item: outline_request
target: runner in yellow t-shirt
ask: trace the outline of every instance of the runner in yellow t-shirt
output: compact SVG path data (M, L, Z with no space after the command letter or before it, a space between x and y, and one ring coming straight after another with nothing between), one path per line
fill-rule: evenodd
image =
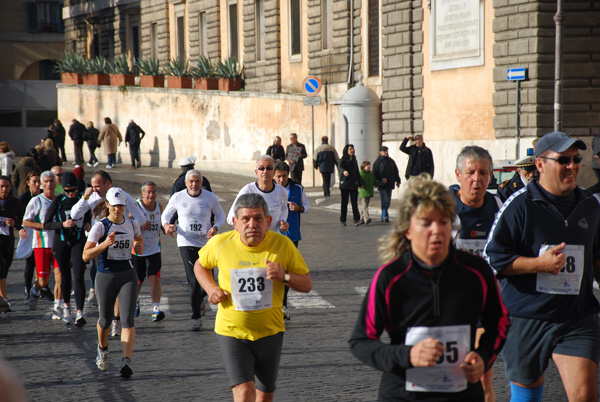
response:
M299 292L309 292L312 287L312 282L304 259L290 240L283 235L268 230L272 219L265 201L259 194L246 194L239 197L234 208L234 231L215 236L200 251L194 270L196 277L208 295L210 303L219 305L215 326L222 357L228 374L235 401L253 399L258 394L264 400L272 400L275 388L285 326L281 312L284 292L284 284ZM219 266L219 287L214 281L211 270Z

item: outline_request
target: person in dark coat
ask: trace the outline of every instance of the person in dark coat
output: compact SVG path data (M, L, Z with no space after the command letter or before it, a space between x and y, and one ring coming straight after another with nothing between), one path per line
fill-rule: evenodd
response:
M73 119L68 134L71 139L72 139L74 147L75 165L81 166L84 162L83 151L83 146L84 138L86 131L86 127L76 119Z
M95 155L95 151L99 144L98 142L99 130L94 127L93 122L89 121L87 124L86 132L84 136L84 140L85 140L88 146L90 157L89 161L86 166L95 167L99 165L99 161Z
M501 183L497 189L497 197L504 203L511 195L527 185L527 184L533 180L536 175L537 171L534 158L532 156L528 156L514 163L518 166L518 170L514 174L512 178Z
M391 202L391 195L394 187L399 187L401 182L397 166L394 160L389 157L387 145L380 148L379 156L374 163L372 170L376 180L380 181L383 185L379 187L381 199L381 222L389 222L389 214L388 210Z
M307 153L306 149L304 145L298 142L296 133L291 133L290 138L291 144L287 146L286 151L286 159L290 167L290 175L292 180L298 184L302 185L302 173L304 169L304 164L303 159L307 157Z
M179 163L178 163L181 169L181 173L178 177L173 183L171 191L171 196L175 193L180 191L186 188L185 183L185 176L188 170L194 169L196 158L195 156L189 156L181 160ZM210 184L207 178L203 174L202 179L203 179L202 188L208 191L212 191Z
M429 173L433 179L434 173L434 163L431 150L424 144L422 135L418 134L405 137L400 146L401 151L409 155L409 159L406 170L405 176L407 180L411 177L417 176L424 172ZM414 139L415 145L407 146L408 141Z
M135 169L140 167L141 163L139 151L140 144L145 135L145 133L138 124L131 120L126 130L125 141L125 147L129 146L131 161L131 165L130 169Z
M27 156L22 158L17 166L13 172L12 178L12 182L13 186L16 190L17 196L20 196L27 191L25 187L27 175L32 171L38 172L38 175L42 173L39 167L35 162L34 158L30 156Z
M270 156L274 159L276 163L285 160L285 151L282 145L281 146L282 141L280 136L275 136L274 140L272 145L268 147L268 148L265 154Z
M56 119L54 121L54 129L55 135L53 140L54 142L55 149L59 152L63 162L67 162L66 154L64 147L66 135L66 131L60 120Z
M329 145L327 136L323 136L321 139L322 143L315 151L313 157L313 164L315 169L319 169L323 180L323 191L325 197L330 197L331 175L335 172L335 168L338 164L340 159L336 150L333 146Z
M358 206L358 188L363 186L353 144L347 144L343 150L343 154L338 166L340 183L341 199L341 210L340 221L343 226L346 226L346 222L348 202L350 198L352 208L355 227L360 224L360 212Z

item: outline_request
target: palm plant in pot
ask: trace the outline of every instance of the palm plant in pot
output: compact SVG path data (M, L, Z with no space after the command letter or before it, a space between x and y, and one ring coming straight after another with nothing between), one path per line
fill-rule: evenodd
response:
M192 67L191 72L195 79L195 89L206 90L214 90L218 89L218 80L216 77L216 70L215 66L210 59L204 56L200 56L197 67Z
M219 77L218 84L218 89L226 91L236 91L242 88L242 73L240 69L238 69L238 63L236 58L232 57L229 57L223 61L219 61L216 68L217 70L217 76Z
M86 61L85 66L85 73L83 77L83 85L109 85L108 65L108 61L102 56L97 56L93 58Z
M164 88L164 79L163 70L161 69L159 60L151 58L147 59L140 58L136 60L136 66L140 73L140 87L157 87Z
M61 79L63 84L69 84L73 85L82 84L83 80L82 75L84 73L85 59L79 54L72 52L65 52L62 58L58 60L55 67L55 71L61 74Z
M108 66L110 74L110 85L112 86L135 85L135 75L133 69L130 67L128 58L124 55L117 56L109 62Z
M174 58L169 61L165 69L169 77L167 82L168 88L192 88L192 81L189 76L190 72L187 60L181 57L177 57L179 58Z

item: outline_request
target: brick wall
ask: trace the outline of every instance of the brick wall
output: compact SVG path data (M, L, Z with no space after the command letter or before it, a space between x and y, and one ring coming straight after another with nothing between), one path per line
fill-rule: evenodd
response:
M554 69L555 25L553 18L556 13L556 1L519 2L504 0L493 0L495 17L493 27L495 35L494 54L495 65L494 74L495 87L494 102L495 111L494 128L497 137L513 136L515 129L515 105L516 83L506 81L506 69L510 67L528 67L530 81L522 82L520 117L521 137L536 137L553 130L554 120ZM600 6L597 1L589 0L564 1L564 17L563 105L563 131L578 136L596 134L600 125L600 24Z
M383 141L389 141L402 140L406 135L423 133L423 56L422 52L423 42L422 24L423 20L423 12L421 1L409 1L383 0L382 5L383 92L382 97Z

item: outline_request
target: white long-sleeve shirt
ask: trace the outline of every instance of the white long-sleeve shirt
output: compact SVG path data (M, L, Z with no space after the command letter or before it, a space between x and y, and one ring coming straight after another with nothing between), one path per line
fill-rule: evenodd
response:
M75 204L71 210L72 219L76 220L83 217L87 211L92 210L102 198L97 192L93 192L87 201L83 197ZM130 214L140 227L146 223L146 218L143 212L138 208L134 199L127 192L123 191L127 200L127 204L125 207L124 216L129 216Z
M176 212L178 216L177 237L177 243L178 247L183 247L187 246L196 247L203 247L208 241L207 234L212 226L210 221L211 213L215 215L215 226L221 227L225 222L225 214L216 196L210 191L203 189L199 195L194 197L190 196L186 188L172 195L161 216L161 223L163 226L169 222Z
M269 211L269 215L273 217L269 230L279 232L279 223L282 221L287 222L288 210L287 204L288 198L288 191L283 187L274 183L274 188L269 192L265 192L260 189L257 182L252 182L242 188L237 195L229 211L227 218L227 222L233 226L234 208L237 200L241 195L254 193L259 194L264 198L268 206Z

